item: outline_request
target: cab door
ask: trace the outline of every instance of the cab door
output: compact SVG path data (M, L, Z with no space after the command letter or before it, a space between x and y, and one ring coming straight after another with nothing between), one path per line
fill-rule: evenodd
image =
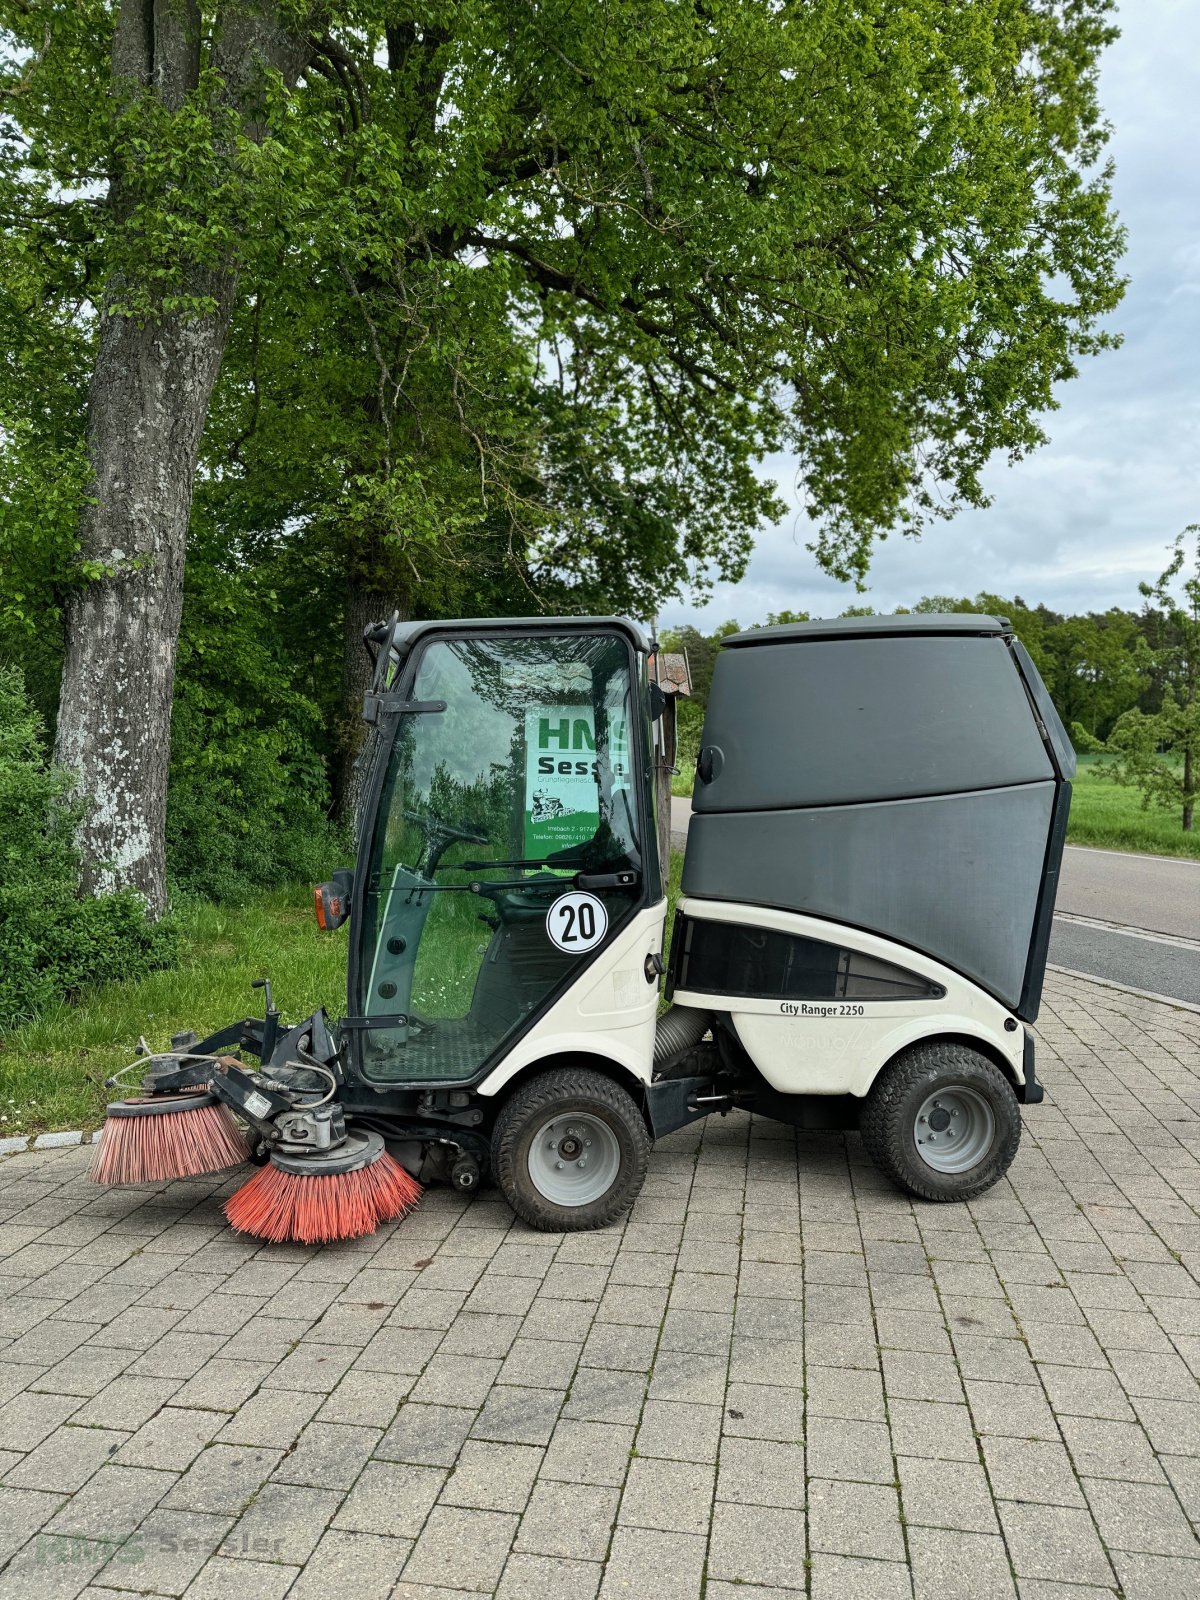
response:
M498 631L427 636L409 665L356 893L357 949L352 978L361 1073L369 1081L394 1086L475 1082L596 957L657 886L645 880L647 787L635 652L621 632L564 626L535 632Z

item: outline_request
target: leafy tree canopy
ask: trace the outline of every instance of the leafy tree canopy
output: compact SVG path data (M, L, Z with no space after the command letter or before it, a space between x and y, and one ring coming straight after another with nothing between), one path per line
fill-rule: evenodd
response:
M307 517L347 560L417 588L460 581L481 551L511 592L530 583L552 602L649 609L681 587L741 573L755 527L779 510L762 458L794 451L825 568L843 577L865 574L872 536L984 498L979 472L995 450L1018 456L1039 443L1054 384L1108 339L1098 320L1118 301L1120 232L1111 214L1095 63L1112 31L1109 0L805 0L711 0L690 7L673 0L442 0L278 7L305 60L295 88L236 55L237 6L156 7L199 19L199 86L173 97L110 84L108 54L122 8L105 0L0 0L0 337L11 354L0 376L0 535L6 607L31 617L83 575L72 567L74 517L86 488L81 406L102 299L137 317L206 306L204 271L237 263L241 289L230 359L206 437L207 471L242 530L279 532L289 515ZM245 87L230 78L258 71L261 114Z

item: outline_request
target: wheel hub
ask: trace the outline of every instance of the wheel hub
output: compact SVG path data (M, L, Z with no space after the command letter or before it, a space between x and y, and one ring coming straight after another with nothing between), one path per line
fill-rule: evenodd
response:
M964 1084L954 1084L941 1089L927 1097L918 1109L914 1133L918 1153L927 1165L937 1171L950 1174L965 1172L976 1166L986 1157L995 1139L995 1117L987 1098L974 1088Z
M590 1113L576 1113L567 1117L557 1117L545 1123L531 1139L528 1156L528 1171L535 1186L546 1199L563 1206L582 1206L602 1197L616 1180L620 1170L621 1154L616 1134L608 1122Z

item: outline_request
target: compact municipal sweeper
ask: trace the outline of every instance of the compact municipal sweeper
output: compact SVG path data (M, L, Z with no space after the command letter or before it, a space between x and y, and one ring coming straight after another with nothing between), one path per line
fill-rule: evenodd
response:
M856 619L754 630L726 640L716 666L697 765L693 809L660 1015L666 902L654 827L654 725L662 710L647 634L622 619L392 622L367 630L373 665L357 863L316 890L317 921L331 929L349 919L347 1014L334 1024L322 1011L285 1026L266 987L266 1019L248 1019L140 1062L142 1092L111 1107L96 1165L99 1181L161 1180L253 1159L263 1168L226 1203L233 1225L271 1239L350 1237L402 1212L432 1178L469 1191L489 1174L517 1213L537 1229L599 1228L626 1210L640 1191L653 1139L709 1113L741 1108L805 1129L858 1128L878 1167L910 1193L934 1202L975 1197L1005 1173L1019 1145L1021 1105L1040 1101L1033 1040L1074 770L1073 749L1030 658L1005 621L974 614Z

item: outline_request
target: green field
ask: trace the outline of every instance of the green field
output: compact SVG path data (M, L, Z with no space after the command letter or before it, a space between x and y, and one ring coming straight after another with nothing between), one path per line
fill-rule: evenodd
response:
M1200 828L1184 834L1180 816L1154 807L1144 810L1138 791L1120 786L1102 775L1109 758L1102 756L1081 756L1074 788L1068 838L1074 844L1155 854L1200 857ZM690 766L674 775L672 793L686 797L692 793L693 773Z
M104 984L0 1039L0 1137L69 1128L93 1129L101 1124L106 1100L117 1096L103 1088L104 1078L132 1060L140 1035L154 1048L166 1048L171 1033L193 1028L201 1035L248 1014L262 1014L262 992L250 989L251 980L270 976L276 1003L286 1020L300 1018L322 1004L333 1018L346 1014L346 929L324 935L315 928L310 887L296 884L240 908L222 908L190 900L177 909L184 951L179 965L136 982ZM414 998L436 1016L465 1009L478 960L445 958L445 948L438 977L418 971ZM461 936L474 947L489 934L478 922L476 904ZM678 894L682 855L672 858L670 905ZM452 895L453 914L465 916L467 896ZM437 981L446 992L430 992Z

